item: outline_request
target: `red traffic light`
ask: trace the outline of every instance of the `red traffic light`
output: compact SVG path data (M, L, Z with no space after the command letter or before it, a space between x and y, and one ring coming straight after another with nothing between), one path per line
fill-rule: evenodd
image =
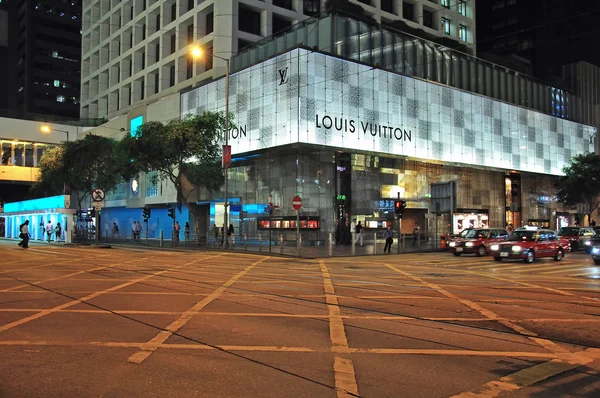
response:
M404 200L396 200L395 203L395 213L398 214L402 214L403 210L406 208L407 204L408 203Z

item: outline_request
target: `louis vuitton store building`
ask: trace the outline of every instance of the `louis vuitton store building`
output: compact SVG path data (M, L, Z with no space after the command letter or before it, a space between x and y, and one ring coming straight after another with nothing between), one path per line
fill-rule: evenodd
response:
M372 229L384 228L393 218L393 200L399 197L408 201L401 232L409 234L417 221L422 227L420 231L457 233L470 226L503 227L509 223L519 226L533 223L555 228L564 209L554 198L554 183L573 155L594 151L595 129L569 120L422 79L400 74L303 48L296 48L230 75L230 109L236 123L229 136L233 159L228 182L232 223L251 236L264 227L295 230L296 214L291 205L292 198L298 194L303 200L301 228L310 231L309 239L321 239L349 218L357 218ZM180 95L182 116L225 110L225 80L221 79ZM199 203L212 203L211 217L218 223L223 202L210 197L200 197ZM279 206L270 218L264 211L268 202Z

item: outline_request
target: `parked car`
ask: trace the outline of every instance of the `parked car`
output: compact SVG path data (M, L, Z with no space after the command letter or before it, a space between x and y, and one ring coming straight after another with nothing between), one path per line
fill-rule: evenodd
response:
M589 241L595 234L594 229L590 227L562 227L558 232L558 236L563 238L568 239L572 251L575 251L585 249L587 252L590 245Z
M449 249L455 256L459 256L462 254L475 254L479 256L483 256L489 253L489 247L492 243L504 241L509 235L508 231L504 229L488 228L476 228L464 230L467 232L449 243Z
M566 243L560 241L555 232L551 230L527 227L516 228L511 235L503 242L495 243L490 246L490 253L494 258L495 261L501 261L504 259L522 259L527 263L531 263L537 258L552 257L557 261L561 261L568 249L565 245Z

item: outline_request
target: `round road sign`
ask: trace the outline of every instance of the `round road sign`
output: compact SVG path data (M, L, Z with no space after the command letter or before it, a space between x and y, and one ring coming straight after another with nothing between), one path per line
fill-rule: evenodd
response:
M94 188L91 194L93 202L101 202L103 201L105 197L105 193L102 189L98 188Z
M302 206L302 200L299 196L295 196L292 200L292 205L295 210L299 210Z

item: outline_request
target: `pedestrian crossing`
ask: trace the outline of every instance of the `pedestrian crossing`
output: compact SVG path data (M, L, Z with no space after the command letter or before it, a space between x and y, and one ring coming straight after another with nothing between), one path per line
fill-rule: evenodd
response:
M491 256L478 257L468 256L454 257L450 253L442 252L432 253L426 256L409 256L414 258L414 262L421 265L429 265L439 267L459 269L463 269L471 271L481 271L515 275L533 275L556 276L600 278L600 266L595 265L593 261L589 255L584 253L570 253L561 261L556 261L551 258L536 259L534 263L529 264L516 260L507 260L500 262L496 262Z

